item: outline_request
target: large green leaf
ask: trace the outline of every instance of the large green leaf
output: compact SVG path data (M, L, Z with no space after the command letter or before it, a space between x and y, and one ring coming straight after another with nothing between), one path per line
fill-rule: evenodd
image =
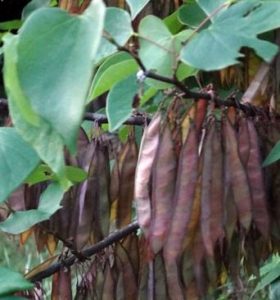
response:
M180 56L182 61L199 69L208 70L217 70L238 63L238 58L242 56L239 51L241 47L249 47L254 49L258 55L266 61L270 61L277 52L277 46L266 41L258 39L257 35L264 32L280 27L280 1L257 1L243 0L221 11L213 21L212 25L199 33L190 40L183 48ZM200 5L206 5L206 1L199 1ZM225 1L216 1L220 3ZM211 10L213 9L211 3Z
M135 60L131 56L127 54L123 55L125 53L119 53L114 56L110 57L106 60L104 62L100 67L97 72L94 78L92 85L92 89L90 99L94 99L110 89L118 82L124 79L130 75L136 72L139 67Z
M23 290L27 290L33 288L33 284L25 279L22 274L18 273L6 268L0 267L0 296L3 296L8 294L11 293Z
M18 80L17 65L17 55L16 48L18 40L17 36L7 35L6 34L4 48L5 53L4 58L4 70L5 86L9 100L9 110L17 130L26 141L32 145L39 155L41 159L45 162L56 172L63 175L64 169L64 162L63 141L59 134L53 129L48 122L38 116L32 109L23 93Z
M130 76L122 81L116 84L110 91L108 95L107 101L106 112L108 117L109 123L109 131L113 131L119 128L126 119L131 116L132 110L132 105L133 101L138 89L138 83L137 85L136 74Z
M146 68L149 70L153 70L157 73L164 76L170 77L174 74L174 70L177 64L177 56L181 47L181 41L183 36L185 39L192 34L192 30L186 30L176 35L172 35L162 20L154 16L146 16L141 22L139 26L140 47L139 51L139 55ZM157 88L166 88L172 85L164 83L157 81L147 81L153 86Z
M0 223L0 230L9 233L14 234L18 234L25 231L34 225L45 220L46 220L60 208L60 203L62 199L64 192L62 188L59 184L55 182L48 186L48 187L42 194L39 203L38 209L34 209L26 211L18 211L11 214L4 222Z
M31 172L36 166L39 162L39 158L36 153L19 135L14 128L0 128L0 176L1 180L0 191L0 202L4 201L12 191L18 187Z
M149 1L150 0L126 0L127 3L130 9L132 18L133 19L137 16Z
M73 153L76 147L76 139L79 127L81 122L94 64L94 58L100 42L102 33L105 14L105 7L101 0L90 2L92 3L82 16L68 14L67 12L57 8L43 8L32 13L21 28L18 38L17 52L18 56L17 67L19 81L23 92L26 96L34 111L43 119L47 121L50 125L62 138L64 142Z

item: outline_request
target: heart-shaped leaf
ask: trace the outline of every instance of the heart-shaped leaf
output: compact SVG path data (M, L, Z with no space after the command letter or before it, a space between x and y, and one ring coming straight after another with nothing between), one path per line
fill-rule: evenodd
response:
M17 51L17 66L19 82L21 88L32 108L40 117L48 122L52 128L62 137L63 141L69 148L73 152L75 148L77 134L81 121L94 63L94 58L100 42L102 33L105 14L105 9L103 1L99 0L92 3L82 16L78 16L69 14L65 11L55 8L43 8L36 11L28 18L22 27L18 36Z
M280 2L276 1L255 1L245 0L236 3L229 7L225 6L220 10L218 15L212 21L212 25L199 33L183 47L180 57L182 61L199 69L210 71L211 70L217 70L238 63L238 58L242 56L239 51L241 47L249 47L254 49L258 55L266 61L270 61L277 52L277 46L269 42L258 39L257 35L264 32L280 27ZM213 10L212 4L205 9L206 2L211 3L213 1L198 1L204 10ZM225 1L216 1L222 4ZM215 7L217 11L219 7Z

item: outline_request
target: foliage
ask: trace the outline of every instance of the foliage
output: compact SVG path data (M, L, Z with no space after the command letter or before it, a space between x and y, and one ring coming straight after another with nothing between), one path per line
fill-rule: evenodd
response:
M0 23L3 45L4 65L4 81L13 128L0 127L0 174L1 180L0 201L4 203L15 189L26 183L37 202L33 207L24 207L18 211L11 209L8 216L0 225L2 231L18 235L40 222L54 219L53 214L68 216L70 209L76 211L74 224L80 238L74 241L75 247L81 249L91 238L95 242L109 235L110 224L106 218L110 215L109 206L115 201L107 199L113 195L118 199L125 199L132 206L133 188L126 183L127 177L133 180L137 156L136 142L131 138L134 134L133 130L124 129L123 124L136 110L142 113L149 112L158 101L165 112L174 98L191 87L197 88L197 73L203 71L216 71L238 64L245 58L244 50L249 48L264 61L271 62L278 50L277 46L261 34L280 28L280 1L260 0L253 1L245 0L186 1L164 20L151 14L141 19L138 26L139 13L148 5L148 0L140 1L126 0L129 12L121 8L106 7L102 0L91 1L84 11L83 0L76 15L57 7L53 1L32 0L23 11L22 20ZM121 150L118 163L112 169L118 181L110 190L110 195L106 194L108 189L106 176L102 177L102 170L109 170L109 155L103 151L103 135L95 127L89 132L95 139L90 145L84 136L82 146L76 143L82 140L80 128L87 105L105 94L106 98L106 113L109 124L108 132L126 132L127 143ZM185 140L192 129L193 115L184 116L183 110L188 110L188 105L183 105L158 126L168 142L176 137L176 128L171 119L183 120L183 133ZM243 216L244 202L239 199L237 206L240 225L234 224L227 234L232 235L239 225L249 231L252 217L250 207ZM111 209L123 227L131 221L131 207L123 206ZM237 145L234 153L235 131L227 123L223 123L232 139L230 147L225 141L229 163L237 161ZM6 284L0 290L0 294L31 288L20 276L16 281L17 285L8 290ZM196 192L198 161L193 166L187 165L185 177L191 180L195 175L192 197ZM256 288L256 292L268 284L280 274L278 269L269 272ZM267 166L280 158L279 144L275 145L263 165ZM90 216L93 210L100 218L95 225L97 229L91 234L83 229L91 229ZM244 178L243 189L248 175L240 163L240 167L233 164L232 169L237 168L236 179ZM149 152L151 167L154 161L161 167L172 155L161 161L156 159L160 152ZM158 232L154 232L155 238L151 243L155 255L161 247ZM123 265L129 260L122 246L118 246L117 251ZM176 187L162 193L163 196L185 185L179 182ZM35 198L37 185L45 183L45 187L39 191L39 197ZM93 194L101 201L94 204L88 200ZM170 254L176 245L172 240L168 240ZM173 127L170 133L165 126L168 118ZM165 168L177 170L177 161ZM78 207L72 206L74 197L80 200ZM263 234L260 220L255 222L258 229ZM155 178L153 184L161 185L163 181ZM239 194L237 185L232 187L235 194ZM195 146L196 139L194 135L190 146ZM179 203L185 198L176 194ZM247 183L248 192L255 189ZM194 150L187 147L183 149L188 153ZM208 242L210 236L202 235ZM126 216L118 215L118 209ZM146 226L151 230L145 221L142 230ZM19 29L17 33L10 33L15 29ZM208 153L203 152L206 161ZM146 156L143 165L149 160ZM64 202L70 203L68 209ZM210 254L213 249L208 245ZM134 161L130 166L127 161ZM89 191L90 185L95 189ZM168 267L172 268L172 261Z

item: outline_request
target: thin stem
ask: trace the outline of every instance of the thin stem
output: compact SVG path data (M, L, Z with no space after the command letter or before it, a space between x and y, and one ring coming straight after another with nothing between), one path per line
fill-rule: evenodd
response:
M110 235L94 245L80 252L82 257L89 258L109 246L121 240L132 233L138 230L139 226L137 222L133 222L127 226L122 229L115 232ZM52 275L57 272L63 267L69 267L73 265L73 264L77 262L77 258L75 255L71 255L70 257L62 261L59 261L53 264L44 270L39 272L31 277L28 277L28 273L25 277L32 282L40 281Z

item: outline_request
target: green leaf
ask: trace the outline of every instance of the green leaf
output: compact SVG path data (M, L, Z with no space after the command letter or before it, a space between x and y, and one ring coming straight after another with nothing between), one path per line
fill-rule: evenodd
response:
M197 34L183 48L180 55L181 60L185 63L200 69L209 71L221 69L234 64L238 63L238 58L243 55L239 53L240 47L249 47L254 49L258 55L266 61L270 61L277 52L277 46L269 42L258 39L257 35L266 31L280 27L280 1L257 1L243 0L221 11L213 21L211 26ZM205 5L204 10L212 10L212 1L199 1L200 5ZM211 4L206 7L206 2ZM225 1L216 1L220 3Z
M132 18L133 19L139 14L144 7L148 4L149 0L126 0L127 3L130 9Z
M135 94L136 95L138 88L137 79L135 74L130 76L122 81L116 84L110 91L108 95L107 102L106 111L109 123L109 130L114 131L119 128L126 119L131 116L132 110L132 105Z
M0 267L0 296L3 296L7 294L12 293L19 291L26 290L33 288L33 284L25 279L22 274L18 273L6 268Z
M83 181L87 179L87 172L86 172L82 169L77 167L71 166L66 166L66 171L65 169L67 179L74 183L78 183Z
M34 209L26 211L18 211L11 214L5 221L0 223L0 229L5 232L13 234L18 234L25 231L34 225L45 220L46 220L60 208L61 208L60 203L63 197L64 191L62 187L56 182L51 184L47 188L42 194L39 202L38 209Z
M83 15L70 15L66 11L56 8L43 8L35 11L26 21L22 27L18 37L17 53L18 57L17 67L19 80L22 89L33 109L42 119L46 120L57 133L62 137L63 141L73 153L76 148L76 139L78 131L82 118L88 92L94 64L94 58L100 43L105 15L105 8L102 0L92 1L89 7Z
M92 90L90 94L90 99L96 98L105 92L109 90L118 82L126 78L130 75L136 72L138 68L138 66L134 59L130 55L126 53L121 52L110 57L106 60L104 62L99 68L94 78L92 85Z
M49 180L51 180L53 176L53 173L49 166L48 166L44 164L40 164L25 180L25 183L29 184L27 185L32 185Z
M162 20L154 16L146 16L141 22L139 26L140 47L139 52L139 56L145 66L149 70L153 70L157 73L164 76L172 77L176 68L177 62L177 56L181 48L181 41L183 36L185 39L192 34L192 30L186 30L176 35L172 35ZM158 81L152 80L147 80L147 83L158 89L163 89L172 86L171 84L163 83Z
M196 2L191 2L184 5L179 8L178 17L178 18L181 23L186 25L192 28L197 28L206 17L207 17L203 10L200 7Z
M13 21L0 22L0 31L8 31L12 30L19 29L22 24L23 23L19 20L11 20Z
M190 66L183 63L180 63L177 69L176 75L179 81L181 81L189 77L194 76L198 73L198 70L195 68Z
M262 290L267 286L274 282L274 281L280 277L280 264L275 264L272 269L267 273L261 279L257 285L254 291L253 290L253 295L259 291Z
M41 164L29 175L25 181L26 184L33 185L42 182L52 180L58 180L57 176L53 173L49 166L45 165L46 164ZM82 169L77 167L71 166L66 166L65 169L65 175L68 180L74 183L78 183L84 181L87 177L87 173Z
M208 17L211 17L211 20L215 19L217 15L223 11L231 2L235 2L231 0L210 0L212 1L204 0L197 0L197 1L199 5Z
M179 9L172 13L172 14L168 16L164 19L164 23L172 34L176 34L177 33L182 29L183 25L179 22L179 17L178 19L179 14Z
M272 149L269 154L266 158L264 162L263 161L263 166L265 167L275 162L280 159L280 141L278 141Z
M36 153L19 135L14 128L0 128L0 176L1 180L0 197L0 202L4 201L12 191L16 189L24 180L31 172L36 166L39 162L39 158Z
M112 7L106 8L106 13L104 27L104 31L105 35L102 39L95 59L96 63L114 53L117 51L117 47L109 41L112 38L119 46L123 46L128 40L132 34L133 30L131 24L131 20L130 16L125 10L118 8ZM104 38L107 36L108 39Z
M28 16L36 10L40 8L49 6L50 2L50 0L33 0L27 4L24 8L22 12L22 19L25 20L26 20Z
M54 171L62 175L64 171L64 145L62 139L56 131L51 128L50 124L40 117L33 111L23 93L18 80L17 67L17 57L16 48L18 40L16 36L6 35L4 41L4 72L5 86L9 100L9 111L17 130L25 141L27 141L36 151L42 160L48 164Z
M131 24L131 19L129 14L125 10L118 8L114 7L110 7L106 9L105 26L104 24L105 33L108 33L114 40L118 45L123 46L127 42L131 35L132 35L133 31Z

